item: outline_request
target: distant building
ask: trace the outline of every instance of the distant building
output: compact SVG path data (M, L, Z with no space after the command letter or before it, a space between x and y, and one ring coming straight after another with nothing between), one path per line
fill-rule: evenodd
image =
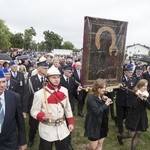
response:
M69 56L67 55L72 56L73 56L73 50L61 49L53 49L52 52L54 55L62 55Z
M138 43L136 44L130 45L126 47L125 56L126 54L126 59L127 59L143 56L148 56L150 51L150 47L143 45L142 45Z

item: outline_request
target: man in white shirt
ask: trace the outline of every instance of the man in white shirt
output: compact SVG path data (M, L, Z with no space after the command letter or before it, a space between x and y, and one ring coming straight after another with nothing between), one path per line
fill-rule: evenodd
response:
M1 102L0 109L0 150L15 150L19 148L19 150L26 150L27 147L26 142L25 128L24 121L21 108L21 99L19 95L19 94L9 90L6 90L6 79L2 69L1 71L0 69L0 104Z

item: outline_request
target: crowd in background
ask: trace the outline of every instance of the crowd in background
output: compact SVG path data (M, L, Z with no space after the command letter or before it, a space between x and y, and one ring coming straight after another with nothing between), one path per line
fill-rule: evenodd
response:
M25 119L29 113L29 131L28 135L29 137L28 146L32 147L34 143L36 133L38 129L39 120L34 118L30 113L35 93L41 89L47 82L47 70L51 68L57 68L61 75L60 80L60 85L64 87L68 90L68 95L71 108L73 114L76 114L80 117L84 117L84 107L86 96L87 98L87 111L85 123L85 135L92 142L85 148L91 150L101 150L103 143L105 137L107 137L108 127L108 109L110 108L111 117L115 122L116 126L118 129L118 133L117 137L119 144L123 145L123 139L128 138L132 138L131 145L131 149L135 150L139 140L141 133L146 131L148 127L148 121L146 112L146 108L149 108L149 94L146 95L146 99L140 97L141 88L145 87L144 91L150 92L150 68L149 64L144 64L141 62L125 62L123 69L123 74L120 88L113 91L107 93L105 97L103 97L107 83L102 80L96 80L92 88L93 91L93 95L87 95L86 91L82 89L81 79L82 71L82 64L80 59L75 60L74 58L70 56L66 57L62 56L56 56L45 54L43 55L38 55L31 60L30 57L24 57L18 60L16 55L12 55L12 61L8 62L9 61L0 60L0 68L3 69L7 81L6 88L15 92L21 95L21 101L23 113ZM71 133L68 137L69 145L70 150L74 148L72 146ZM92 116L99 115L99 117L92 121L92 119L89 116L92 114ZM77 106L77 112L75 112L75 107L76 99L78 103ZM93 127L89 126L89 118L90 118L92 123ZM124 125L125 125L129 132L125 133ZM139 118L135 118L135 113L138 113ZM101 133L100 135L94 134L98 132ZM98 122L99 127L95 126ZM99 100L100 104L96 102ZM59 75L58 73L55 75Z

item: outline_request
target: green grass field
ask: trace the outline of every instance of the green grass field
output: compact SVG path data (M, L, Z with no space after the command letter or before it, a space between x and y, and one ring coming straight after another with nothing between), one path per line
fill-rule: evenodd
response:
M124 142L124 145L119 145L119 144L116 137L117 133L117 129L113 120L110 119L109 122L109 130L108 135L105 140L103 150L130 150L130 139L126 139L122 142ZM86 118L80 118L82 117L75 116L75 128L72 134L72 144L74 148L74 150L84 150L85 144L89 143L88 142L88 140L85 136L84 138L84 119ZM142 133L141 138L140 136L140 141L138 145L137 150L150 150L150 126L148 130L147 131L147 132ZM32 148L27 148L30 150L38 150L39 141L39 137L38 134L37 134L34 145ZM26 121L26 125L27 135L28 133L28 118ZM150 111L146 111L148 112L149 122L149 127L150 125Z

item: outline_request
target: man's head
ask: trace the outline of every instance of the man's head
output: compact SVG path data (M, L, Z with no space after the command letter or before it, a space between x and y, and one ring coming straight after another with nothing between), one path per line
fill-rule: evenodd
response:
M67 65L63 67L63 71L65 76L67 77L71 77L72 75L72 66L71 65Z
M66 60L66 64L68 65L72 65L73 61L72 57L67 57Z
M137 67L136 70L136 75L138 76L142 76L143 72L143 67Z
M47 70L47 75L46 75L49 82L52 86L56 87L60 84L60 80L61 74L59 70L57 70L59 69L53 66Z
M133 69L131 67L127 66L124 68L124 75L129 78L132 77L133 73Z
M81 66L81 62L77 61L75 64L75 68L78 70L80 70L82 65Z
M4 68L3 71L5 75L7 81L9 81L11 77L11 74L9 69L8 68Z
M5 91L6 85L6 78L2 69L0 69L0 95Z
M47 70L49 67L46 61L46 58L44 56L40 58L37 64L37 68L38 74L40 74L42 76L46 75L47 71Z
M14 61L12 61L9 63L11 71L16 72L18 70L18 66L16 62Z

